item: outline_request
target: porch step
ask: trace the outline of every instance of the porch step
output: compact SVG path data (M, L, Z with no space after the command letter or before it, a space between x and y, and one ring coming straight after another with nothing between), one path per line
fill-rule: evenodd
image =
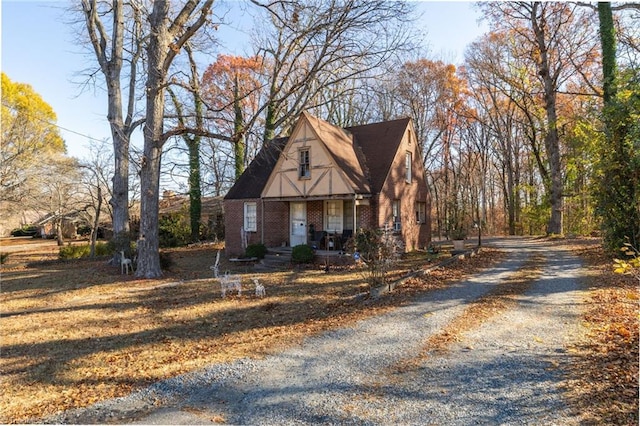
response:
M269 248L269 251L261 261L254 266L255 270L262 271L285 270L289 268L291 261L291 249L287 250L283 249L278 249L276 252Z

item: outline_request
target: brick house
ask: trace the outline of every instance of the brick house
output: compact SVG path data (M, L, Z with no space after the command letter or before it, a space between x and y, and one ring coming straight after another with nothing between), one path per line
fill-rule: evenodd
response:
M224 198L226 252L229 257L244 254L243 244L262 243L268 247L293 246L304 244L327 250L338 249L357 229L391 227L407 251L426 247L430 241L430 203L421 155L411 120L407 118L347 128L340 128L303 111L289 137L275 139L266 144Z

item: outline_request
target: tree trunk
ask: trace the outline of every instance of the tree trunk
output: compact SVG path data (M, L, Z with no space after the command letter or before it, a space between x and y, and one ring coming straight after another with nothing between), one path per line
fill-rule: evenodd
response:
M149 146L145 140L144 159L144 163L141 172L141 201L140 234L137 244L137 262L136 276L144 278L159 278L162 274L159 257L158 215L159 207L159 183L161 159L161 148L154 146Z
M237 180L244 171L245 158L246 154L245 149L244 126L243 114L239 97L239 81L237 72L235 76L234 95L234 133L233 138L235 166L235 180Z
M91 258L95 257L95 249L97 238L100 216L102 205L102 189L99 183L97 189L97 204L96 211L93 223L91 228L90 243L90 256Z
M598 2L599 27L602 50L603 82L603 95L605 107L609 106L616 94L616 76L617 68L615 54L616 56L616 39L615 30L612 13L611 4L607 2Z
M537 13L540 3L535 2L531 15L532 24L540 56L538 63L538 73L543 81L544 91L545 110L547 121L546 125L545 144L549 164L550 178L550 193L551 215L547 227L547 234L563 234L563 189L562 168L560 156L559 139L557 128L556 89L555 81L551 72L545 35L545 29L538 21Z
M166 51L171 42L167 27L164 21L168 15L169 7L168 2L159 0L154 3L152 12L149 17L151 28L148 49L148 77L146 85L146 124L144 128L144 145L140 176L141 176L141 202L140 235L138 241L137 254L138 262L135 276L147 278L159 278L162 274L159 257L158 214L159 210L160 172L163 137L165 82L166 73L163 68L167 55Z
M62 217L60 217L55 220L56 237L58 246L62 246L64 245L64 241L62 225Z
M128 208L129 200L129 140L128 136L123 135L124 131L123 126L113 122L111 123L114 152L114 175L112 179L113 187L113 195L109 202L112 207L113 215L112 221L113 225L113 242L115 249L114 259L114 264L119 263L119 255L120 251L128 252L130 249L130 241L129 212ZM120 111L119 102L109 96L109 110L116 110ZM120 98L119 91L117 97Z
M200 180L201 176L200 171L200 157L199 153L201 137L196 136L187 142L189 153L189 182L190 212L191 242L197 242L200 238L200 229L202 205L201 195Z

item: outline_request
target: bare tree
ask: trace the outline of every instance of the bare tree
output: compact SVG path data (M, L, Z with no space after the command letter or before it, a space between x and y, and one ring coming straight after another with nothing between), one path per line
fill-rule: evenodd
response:
M254 4L264 8L271 26L257 36L258 51L263 57L266 99L259 112L264 118L263 140L268 141L274 137L278 129L287 129L293 119L303 110L322 106L330 101L327 89L332 89L332 97L339 100L345 93L334 90L339 87L349 92L352 86L343 82L371 75L387 61L409 48L409 25L412 7L406 2L389 2L382 0L308 0L304 2L278 2L264 3L252 0ZM252 124L257 117L246 120Z
M85 200L81 190L80 192L81 171L77 160L63 155L57 155L50 158L39 166L38 174L35 178L37 183L37 191L31 193L23 202L35 209L47 211L47 219L53 223L58 245L62 246L64 242L63 222L70 220L82 210ZM55 175L55 179L50 178Z
M165 132L164 125L165 99L169 73L173 61L196 32L207 23L214 0L199 1L195 0L186 1L183 6L176 11L172 11L168 0L156 0L148 17L150 28L150 35L146 50L148 61L148 75L146 85L146 121L144 129L144 145L141 163L141 213L140 234L137 245L138 255L138 264L136 272L137 277L156 278L162 275L160 264L158 232L159 186L162 152L163 145L168 138L184 133L184 129Z
M109 150L106 141L102 143L93 143L91 153L91 157L80 164L82 171L82 183L86 196L86 200L83 209L86 222L89 224L91 230L90 237L90 256L95 257L95 247L98 235L100 221L103 213L107 213L111 217L111 210L108 203L104 203L111 197L111 191L109 185L109 177L113 175L113 152Z
M117 258L121 250L129 250L130 237L129 231L129 149L132 132L142 123L144 119L136 119L136 93L145 37L143 26L144 12L139 2L126 2L122 0L99 1L95 0L80 0L86 30L101 73L105 80L108 100L107 115L111 130L114 156L114 173L112 183L112 196L109 202L113 208L113 227Z

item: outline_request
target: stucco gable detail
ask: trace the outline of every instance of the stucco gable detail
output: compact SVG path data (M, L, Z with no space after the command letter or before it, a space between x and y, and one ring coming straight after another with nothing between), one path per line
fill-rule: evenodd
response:
M362 174L362 169L355 156L352 143L346 131L323 122L304 112L295 127L262 192L262 198L325 197L329 196L353 194L362 189L349 175ZM300 176L301 151L309 151L309 176ZM337 160L334 153L343 157L347 156L347 166L350 170L344 171L344 161Z

